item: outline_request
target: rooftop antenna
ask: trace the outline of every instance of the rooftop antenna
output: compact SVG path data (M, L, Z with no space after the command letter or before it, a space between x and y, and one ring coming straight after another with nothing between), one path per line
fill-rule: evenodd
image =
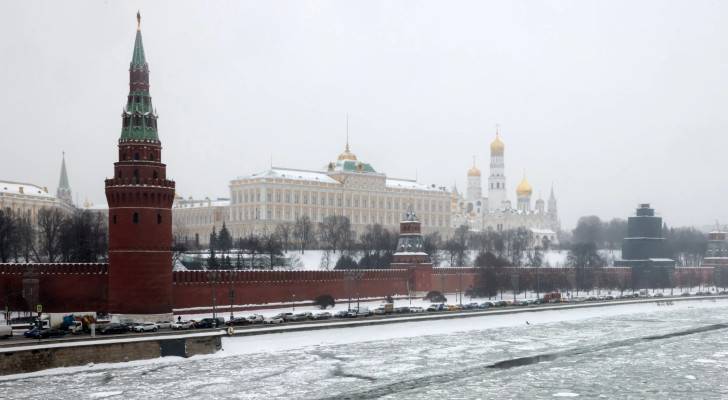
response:
M349 115L350 114L346 113L346 149L344 149L348 152L350 151L349 142Z

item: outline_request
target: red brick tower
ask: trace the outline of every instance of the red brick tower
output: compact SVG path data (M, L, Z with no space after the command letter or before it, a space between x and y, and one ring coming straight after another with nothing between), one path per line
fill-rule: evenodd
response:
M112 313L142 315L171 313L172 301L172 219L171 208L173 203L175 182L166 179L166 166L161 161L162 146L157 134L157 116L152 104L149 89L149 70L145 58L140 29L140 15L136 14L138 24L130 70L130 91L122 116L122 130L118 145L118 161L114 165L114 177L106 180L106 195L109 207L109 264L108 311Z

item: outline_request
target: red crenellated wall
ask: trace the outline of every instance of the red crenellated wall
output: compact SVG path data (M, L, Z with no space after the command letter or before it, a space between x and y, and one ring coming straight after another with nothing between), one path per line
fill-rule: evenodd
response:
M337 299L356 298L358 293L360 297L380 297L390 295L402 295L407 294L408 271L401 269L387 270L334 271L219 271L217 278L209 271L182 271L173 273L173 294L174 308L179 309L199 307L208 307L212 304L213 290L215 290L217 304L230 304L230 288L235 292L234 305L252 304L290 302L295 298L296 301L311 300L320 295L327 294Z
M419 294L431 290L450 293L473 288L483 276L477 268L430 268L411 268L371 270L327 271L217 271L217 276L209 271L172 272L172 308L177 309L203 308L212 306L212 292L214 287L217 305L222 306L230 304L230 287L235 291L234 305L277 303L286 303L292 301L309 301L320 295L329 294L336 299L377 297L392 295L407 295L409 291ZM12 311L34 310L35 306L24 300L22 292L24 278L38 279L39 301L47 312L87 311L108 311L108 285L109 277L107 264L0 264L0 307L7 305ZM498 285L505 290L511 290L511 275L518 274L519 290L532 288L538 278L543 286L547 282L556 282L555 289L573 287L574 270L566 268L543 268L505 267L498 269ZM714 268L675 268L674 281L676 287L711 285L714 281ZM631 269L624 267L594 269L591 273L602 288L631 287Z
M16 311L35 311L35 304L29 304L23 297L23 278L38 278L38 302L42 305L44 311L53 312L105 310L107 301L108 264L98 263L92 263L64 264L52 263L40 264L0 264L0 302L4 304L7 298L9 309Z

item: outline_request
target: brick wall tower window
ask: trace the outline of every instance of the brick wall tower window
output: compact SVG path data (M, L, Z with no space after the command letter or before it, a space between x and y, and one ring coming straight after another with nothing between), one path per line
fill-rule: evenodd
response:
M136 212L134 212L133 215L132 220L134 224L138 224L139 222L139 214Z

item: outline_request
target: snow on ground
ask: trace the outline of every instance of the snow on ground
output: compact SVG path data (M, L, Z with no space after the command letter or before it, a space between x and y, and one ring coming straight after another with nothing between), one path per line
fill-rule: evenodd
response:
M327 253L322 250L307 250L303 253L292 250L284 253L285 257L289 258L290 269L301 270L332 270L341 256L341 252L334 253L328 251L328 260L323 256ZM543 253L544 267L564 267L566 264L568 251L564 250L550 250ZM606 259L608 265L613 265L614 260L619 259L622 251L618 250L611 251L607 250L600 250L600 254ZM440 267L450 267L449 258L445 252L440 252ZM472 250L468 252L468 265L471 265L477 256L477 251ZM185 270L187 269L180 262L175 266L175 270ZM357 261L361 258L361 254L355 254L351 256ZM208 256L206 254L201 254L202 259ZM234 260L234 255L230 257Z

